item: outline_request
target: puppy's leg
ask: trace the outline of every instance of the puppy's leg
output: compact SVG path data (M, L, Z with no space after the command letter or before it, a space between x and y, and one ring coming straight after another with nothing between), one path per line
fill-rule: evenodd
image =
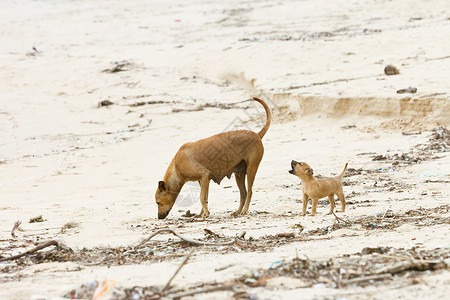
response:
M245 184L245 174L241 175L243 176L238 176L235 172L235 179L240 192L240 202L239 207L232 215L236 216L236 215L240 214L245 203L247 195L247 192Z
M302 216L305 216L306 215L306 211L308 202L308 196L305 194L303 194L302 205Z
M332 194L328 196L331 206L330 208L330 212L328 213L327 214L327 215L332 214L332 211L333 213L335 207L334 194Z
M200 199L202 207L199 217L207 218L210 214L209 210L208 209L208 199L209 185L210 181L209 178L202 178L202 180L200 180L201 191L200 194Z
M319 199L317 198L312 198L312 211L311 216L315 216L316 212L316 210L318 202Z
M344 193L342 191L338 193L337 194L337 195L340 200L342 207L342 212L345 212L345 209L346 205Z

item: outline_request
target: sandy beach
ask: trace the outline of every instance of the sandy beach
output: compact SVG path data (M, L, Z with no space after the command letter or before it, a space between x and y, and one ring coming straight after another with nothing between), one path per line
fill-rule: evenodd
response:
M189 252L195 250L165 293L166 299L187 291L222 286L226 289L182 298L188 299L439 299L450 293L450 80L450 5L449 1L417 2L404 0L330 1L204 1L8 0L0 2L0 278L0 299L90 299L103 281L106 295L95 299L144 299L144 295L156 297ZM261 130L266 117L261 105L247 100L254 96L262 97L272 110L273 122L263 140L265 152L256 177L248 215L232 217L239 204L239 192L233 177L209 186L209 218L203 219L186 216L201 211L198 183L187 183L166 220L158 220L154 192L180 145L234 129ZM292 159L306 162L321 176L336 176L348 161L349 167L342 181L348 207L343 214L337 201L336 217L328 214L330 204L324 198L319 203L316 216L301 216L301 181L288 173ZM204 246L183 242L170 233L161 233L139 248L134 247L139 241L161 228L170 228L191 239L220 243L242 235L231 245ZM1 260L26 251L47 240L57 240L59 247L51 246L16 260ZM391 63L400 70L398 75L385 75L384 68ZM382 268L411 264L400 271ZM16 220L22 222L12 236L11 231Z

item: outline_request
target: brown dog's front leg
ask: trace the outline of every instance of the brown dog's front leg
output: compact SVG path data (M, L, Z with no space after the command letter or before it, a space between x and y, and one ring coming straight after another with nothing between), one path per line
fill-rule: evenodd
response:
M210 182L209 178L205 178L200 181L201 191L200 196L200 200L202 207L201 211L199 215L201 217L205 218L209 216L210 214L209 210L208 209L208 202L209 182Z
M305 194L303 194L302 205L302 216L305 216L306 214L307 205L308 201L308 196Z
M316 212L316 210L318 202L319 199L315 198L312 198L312 211L311 216L315 216Z

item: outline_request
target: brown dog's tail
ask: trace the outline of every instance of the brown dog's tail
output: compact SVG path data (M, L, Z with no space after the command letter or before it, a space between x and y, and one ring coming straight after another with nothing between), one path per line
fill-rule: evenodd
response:
M253 97L254 100L258 102L264 107L266 114L266 116L267 118L264 126L258 134L261 140L268 130L270 126L271 120L271 113L270 109L266 103L261 99L256 97Z
M349 163L346 163L344 169L337 177L340 179L342 179L343 176L347 168L348 164Z

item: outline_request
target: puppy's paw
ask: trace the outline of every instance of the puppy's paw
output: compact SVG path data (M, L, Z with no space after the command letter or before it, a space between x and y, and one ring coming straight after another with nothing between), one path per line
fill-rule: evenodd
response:
M210 212L208 211L204 212L202 212L199 217L204 218L206 218L210 216Z

